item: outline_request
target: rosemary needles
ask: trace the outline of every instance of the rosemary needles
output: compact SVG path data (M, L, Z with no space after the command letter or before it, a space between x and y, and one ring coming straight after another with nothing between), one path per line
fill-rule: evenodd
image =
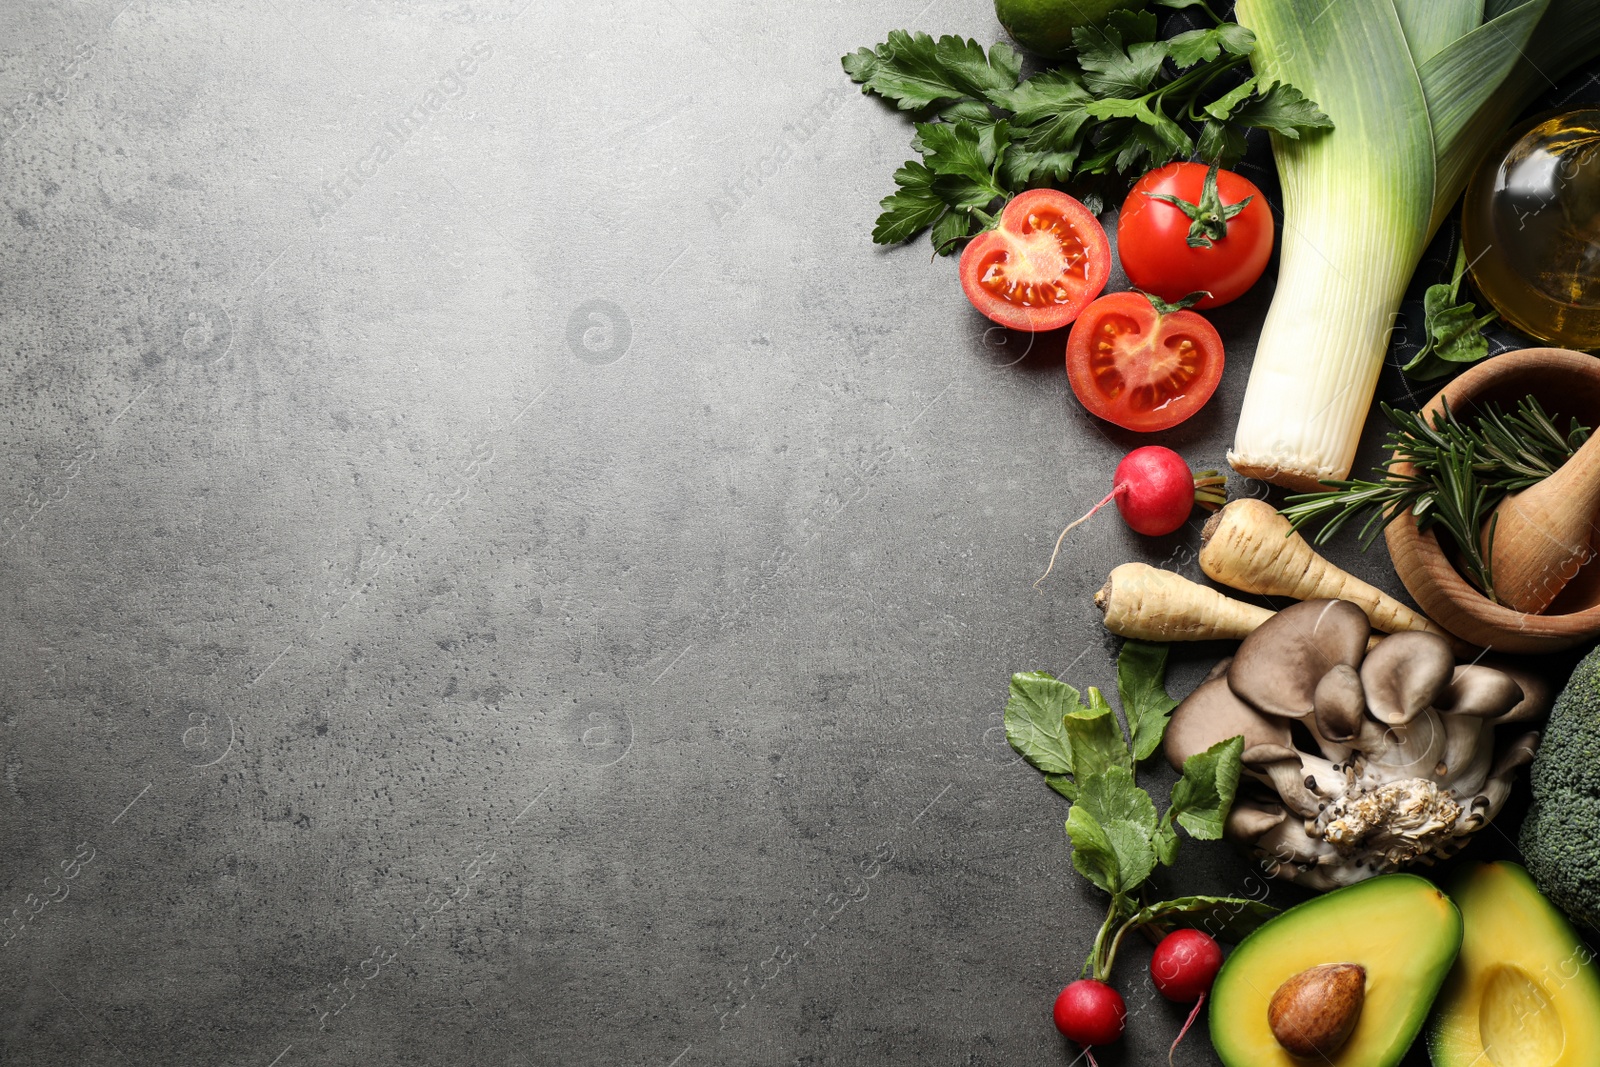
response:
M1532 396L1527 396L1510 415L1492 403L1468 423L1450 412L1436 413L1429 422L1420 415L1379 405L1394 428L1386 443L1392 454L1372 480L1324 481L1329 490L1289 496L1282 513L1298 529L1311 522L1322 523L1312 542L1322 545L1352 521L1362 521L1360 540L1364 551L1388 523L1409 509L1417 518L1419 528L1440 530L1455 552L1462 570L1491 600L1495 599L1489 556L1494 531L1483 529L1497 505L1508 495L1552 475L1588 438L1591 430L1573 419L1564 432ZM1396 471L1399 464L1410 464L1411 472Z

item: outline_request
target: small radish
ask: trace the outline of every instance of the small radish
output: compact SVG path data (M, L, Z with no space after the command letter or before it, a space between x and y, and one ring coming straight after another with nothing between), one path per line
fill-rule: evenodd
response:
M1053 1014L1056 1028L1068 1038L1085 1047L1113 1043L1121 1038L1127 1013L1123 998L1107 984L1094 979L1080 979L1066 986L1055 1000Z
M1067 533L1114 501L1126 524L1136 532L1150 536L1167 535L1182 527L1196 504L1213 511L1225 502L1225 477L1212 470L1193 473L1178 453L1161 446L1143 446L1127 454L1116 467L1112 491L1084 515L1067 526L1058 539L1048 567L1040 582L1049 575Z
M1169 1051L1169 1065L1176 1049L1199 1013L1222 964L1222 952L1213 938L1197 930L1181 929L1165 936L1153 953L1150 964L1151 976L1158 991L1168 999L1178 1003L1194 1003L1194 1007Z

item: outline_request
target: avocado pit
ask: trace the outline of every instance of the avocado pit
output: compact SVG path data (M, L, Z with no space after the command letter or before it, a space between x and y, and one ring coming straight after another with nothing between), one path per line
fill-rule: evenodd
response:
M1345 1044L1354 1030L1364 1004L1366 971L1360 964L1338 963L1312 967L1288 978L1275 992L1268 1005L1268 1020L1273 1036L1285 1050L1300 1057L1330 1057Z

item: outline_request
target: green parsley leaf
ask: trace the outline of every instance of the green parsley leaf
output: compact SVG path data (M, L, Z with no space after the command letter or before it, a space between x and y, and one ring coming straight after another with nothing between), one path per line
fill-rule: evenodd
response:
M989 180L994 159L992 137L987 145L976 127L964 120L953 123L920 123L916 125L917 135L912 145L922 153L927 166L937 174L958 175L981 181Z
M1241 125L1268 129L1291 139L1298 139L1303 132L1334 127L1331 119L1292 85L1280 82L1263 89L1258 87L1258 95L1242 104L1231 116L1231 121Z
M1175 35L1167 40L1168 53L1174 64L1180 70L1217 59L1223 51L1235 56L1249 55L1255 48L1255 37L1252 31L1235 23L1224 23L1214 28L1193 30Z
M963 120L976 124L984 124L994 121L993 114L988 106L980 100L964 99L939 111L939 118L949 122Z
M989 94L988 101L996 106L1014 113L1014 122L1019 125L1029 126L1058 117L1065 113L1077 113L1087 118L1081 109L1083 105L1094 99L1076 75L1063 69L1050 69L1033 76L1009 90Z
M894 175L898 190L880 202L881 213L876 222L872 236L876 244L896 244L908 240L934 222L946 208L946 203L932 190L936 174L921 162L908 161Z
M953 209L948 209L932 226L931 240L936 252L941 255L948 255L952 253L956 244L970 235L973 220L969 214Z
M1164 682L1169 646L1126 640L1120 650L1117 663L1118 693L1127 722L1135 761L1141 761L1152 755L1159 746L1172 711L1178 702L1169 696L1164 687Z
M1156 18L1151 12L1118 11L1102 24L1075 27L1073 36L1085 87L1096 95L1117 98L1135 98L1149 92L1167 56L1167 44L1156 40Z
M1190 153L1194 150L1194 143L1180 125L1163 112L1152 108L1148 100L1143 98L1130 100L1111 98L1092 102L1085 108L1091 116L1102 119L1131 118L1144 125L1154 135L1153 140L1140 139L1154 158L1166 153L1165 158L1155 158L1156 165ZM1119 169L1123 169L1119 160Z
M1136 925L1176 920L1185 926L1201 930L1212 936L1240 940L1278 913L1276 909L1256 899L1197 895L1176 898L1148 905L1135 912L1130 921Z
M1244 156L1247 149L1245 133L1241 128L1212 119L1205 122L1195 150L1202 160L1219 162L1221 166L1231 168Z
M1067 714L1084 710L1078 691L1045 672L1020 672L1012 676L1009 697L1004 714L1006 737L1011 746L1035 768L1048 775L1067 775L1072 773L1072 751L1064 720Z
M1184 761L1182 776L1172 789L1169 815L1196 839L1213 840L1222 837L1225 819L1234 799L1240 773L1244 738L1236 736L1218 743Z
M1009 193L995 176L996 165L1009 139L1009 124L1002 120L981 128L967 122L917 124L917 134L912 145L923 154L928 167L938 175L933 184L933 192L953 209L983 208L998 198L1005 198Z
M1021 188L1034 179L1064 182L1070 179L1081 149L1085 126L1093 120L1086 107L1094 99L1075 75L1063 70L1050 70L1028 79L1009 92L990 95L991 102L1013 112L1013 144L1005 159L1004 179L1012 188Z
M1089 687L1089 709L1067 713L1064 725L1071 749L1072 773L1081 793L1085 783L1114 769L1126 770L1131 788L1133 762L1116 717L1097 688Z
M866 90L884 97L903 110L920 110L940 101L959 101L965 98L982 99L987 92L1014 88L1020 78L1021 56L1008 45L999 42L986 53L978 41L945 35L935 41L929 34L894 31L875 49L861 49L841 59L846 73Z
M1239 106L1255 92L1258 82L1253 76L1204 107L1204 112L1212 119L1225 122Z

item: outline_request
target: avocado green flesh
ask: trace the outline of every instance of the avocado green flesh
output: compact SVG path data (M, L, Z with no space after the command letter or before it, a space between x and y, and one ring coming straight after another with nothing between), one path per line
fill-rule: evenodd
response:
M1071 46L1073 28L1098 23L1114 10L1143 7L1146 0L996 0L995 7L998 20L1017 43L1029 50L1043 56L1057 56Z
M1461 953L1439 998L1429 1030L1429 1050L1434 1067L1593 1067L1600 1062L1600 978L1592 962L1594 955L1555 907L1541 895L1528 872L1514 863L1477 864L1452 885L1452 895L1461 910L1465 931Z
M1267 1021L1267 1006L1279 986L1297 973L1322 964L1355 963L1366 969L1365 1000L1354 1031L1340 1050L1318 1063L1330 1067L1393 1067L1401 1061L1425 1022L1435 994L1447 975L1462 942L1462 920L1454 904L1433 884L1412 874L1384 875L1319 896L1276 917L1244 940L1226 960L1213 988L1209 1018L1213 1045L1226 1067L1305 1067L1306 1061L1292 1055L1276 1042Z

